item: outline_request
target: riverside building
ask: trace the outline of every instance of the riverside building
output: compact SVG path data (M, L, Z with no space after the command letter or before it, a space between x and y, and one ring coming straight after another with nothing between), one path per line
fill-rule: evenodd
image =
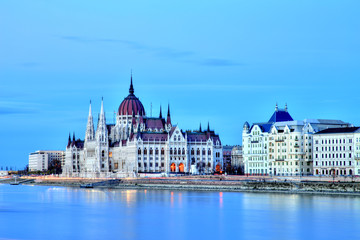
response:
M360 127L347 127L345 128L335 128L322 130L314 135L314 175L342 176L351 175L360 175Z
M250 128L247 122L243 126L243 150L245 170L245 174L265 174L285 176L308 175L313 175L313 135L317 132L328 128L345 127L349 127L351 124L338 120L307 119L300 121L294 121L288 112L287 105L284 109L280 109L276 106L274 113L268 122L262 123L254 123Z
M208 125L206 130L187 131L182 130L172 123L169 105L166 117L163 117L161 107L159 117L147 117L142 103L135 95L131 76L129 95L122 101L117 112L115 124L107 124L105 118L104 107L102 102L96 131L95 131L90 103L89 112L85 136L84 140L77 140L69 138L66 150L65 165L62 173L67 176L94 177L114 177L135 176L141 173L159 173L166 175L173 173L187 173L194 174L220 172L223 166L222 145L219 137Z
M48 170L49 164L50 163L56 160L63 164L64 160L65 155L64 151L35 151L37 152L30 153L29 156L29 171L44 171Z

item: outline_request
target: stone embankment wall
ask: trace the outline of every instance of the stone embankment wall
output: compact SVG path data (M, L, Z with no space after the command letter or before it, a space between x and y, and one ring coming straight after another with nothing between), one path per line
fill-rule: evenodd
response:
M360 194L360 183L352 183L306 182L297 183L295 182L262 182L258 181L254 182L244 181L223 181L215 180L201 181L185 180L161 181L141 179L137 179L135 180L124 180L119 187L129 187L131 186L139 188L171 189L205 190L228 191L240 191L263 192L274 192L297 193L326 193L330 194L334 193L347 194Z
M202 178L197 178L189 177L183 178L179 178L161 178L157 179L145 178L121 179L120 183L115 186L100 186L103 188L109 187L123 189L156 189L179 190L191 190L214 191L264 192L300 193L342 194L360 195L360 182L321 182L317 181L311 182L275 181L261 180L254 181L242 180L227 180L220 177ZM103 181L105 179L73 179L69 178L65 179L61 178L53 179L48 179L35 179L35 183L28 183L30 184L56 186L61 186L78 187L82 184L93 183Z

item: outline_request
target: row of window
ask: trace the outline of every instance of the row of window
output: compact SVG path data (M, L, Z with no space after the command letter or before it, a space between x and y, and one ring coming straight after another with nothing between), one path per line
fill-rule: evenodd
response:
M330 147L332 146L327 147L326 145L325 147L321 147L321 148L323 152L325 148L325 151L342 151L340 150L346 151L346 147L344 146L338 146L340 147L336 146L336 147L334 146ZM352 146L349 146L349 150L351 151L352 150ZM319 147L316 147L316 151L319 151Z
M346 153L340 154L342 153L337 153L335 154L321 154L321 158L346 158ZM317 159L319 158L319 154L315 154L315 158ZM350 157L351 159L352 155L350 152L348 155L349 159Z
M177 148L179 149L174 148L170 148L170 154L180 154L185 155L186 153L185 148ZM145 155L148 153L147 148L144 148L143 153ZM196 154L199 155L200 155L201 152L199 148L196 150ZM142 153L142 151L140 147L138 150L138 155L141 155ZM164 155L165 153L165 151L163 147L161 150L161 155ZM195 150L193 149L191 149L191 155L195 155ZM158 155L159 153L159 151L157 147L155 150L155 154ZM150 148L149 153L151 155L153 154L153 150L154 149ZM206 151L204 148L202 151L202 155L206 155ZM212 150L208 149L208 155L211 155L211 151ZM220 153L217 152L216 155L216 157L220 157Z
M346 161L321 161L321 166L346 166ZM320 166L320 164L317 160L315 163L315 166ZM352 165L351 161L348 161L348 166L351 166Z
M344 143L346 143L346 139L322 139L321 142L321 144L332 144L330 143L334 144L337 143L335 144L341 143L339 144ZM352 139L348 139L348 143L352 143ZM319 144L319 140L317 140L316 139L315 144Z
M145 161L143 164L139 162L138 165L138 166L140 169L143 165L145 169L146 168L147 168L148 164L149 165L149 167L153 167L155 164L155 167L159 167L159 163L156 163L154 164L150 162L149 164L146 163ZM162 161L161 166L162 167L164 167L164 163Z

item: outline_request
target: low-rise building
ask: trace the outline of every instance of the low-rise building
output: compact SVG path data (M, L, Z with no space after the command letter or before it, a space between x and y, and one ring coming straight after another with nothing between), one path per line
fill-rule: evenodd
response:
M234 146L231 153L231 163L234 170L235 174L242 175L244 174L244 164L243 157L242 146Z
M47 171L49 168L49 164L51 164L55 161L58 161L59 163L63 163L65 154L64 151L42 151L40 150L29 154L29 171Z
M224 171L228 173L232 172L232 157L231 155L233 147L234 146L226 145L224 146L223 147L223 167Z
M314 175L342 176L353 175L360 175L360 127L346 127L344 128L333 128L325 129L314 134Z

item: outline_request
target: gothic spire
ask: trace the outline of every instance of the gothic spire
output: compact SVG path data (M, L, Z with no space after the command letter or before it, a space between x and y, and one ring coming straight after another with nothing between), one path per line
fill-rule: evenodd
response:
M162 109L160 104L160 112L159 117L161 120L162 116Z
M69 133L68 143L67 147L69 147L71 144L71 134Z
M208 122L207 131L210 132L209 120Z
M201 124L200 122L199 132L202 132L202 129Z
M86 130L85 137L85 141L92 140L94 140L95 135L94 132L94 127L92 114L91 101L90 99L90 101L89 112L87 125Z
M170 108L168 103L168 108L167 119L166 124L170 124L171 126L171 121L170 112Z
M278 110L278 104L276 103L275 111L277 112Z
M103 104L103 99L102 97L101 108L99 118L97 126L96 136L96 140L102 142L107 142L108 134L106 125L106 121L105 116Z
M131 81L129 91L129 92L132 96L134 93L133 83L132 78L132 71L131 74Z
M288 109L287 104L286 102L285 107L285 108L286 113Z

